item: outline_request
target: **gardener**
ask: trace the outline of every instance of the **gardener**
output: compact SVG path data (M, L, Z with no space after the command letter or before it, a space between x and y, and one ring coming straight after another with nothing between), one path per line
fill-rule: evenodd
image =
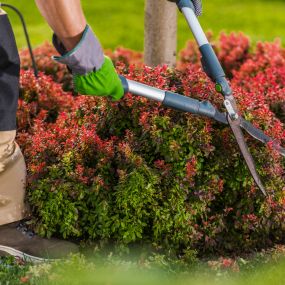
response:
M60 257L70 252L77 252L77 247L70 242L53 239L43 239L28 231L23 220L26 216L26 210L24 202L25 192L26 168L23 156L18 146L15 142L16 130L16 114L19 89L19 77L20 63L13 33L6 13L0 7L0 254L4 252L17 255L24 253L36 257ZM80 0L36 0L38 8L54 32L53 39L53 44L61 56L53 58L57 61L67 65L73 74L75 90L81 94L103 96L108 96L115 100L122 99L124 92L120 80L110 59L104 56L101 45L91 29L87 24L81 7Z

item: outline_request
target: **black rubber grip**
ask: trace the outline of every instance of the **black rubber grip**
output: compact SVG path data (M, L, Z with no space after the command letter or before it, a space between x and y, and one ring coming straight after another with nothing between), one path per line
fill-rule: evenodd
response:
M216 110L214 106L209 102L206 101L202 102L198 100L183 96L182 95L170 92L167 91L165 94L165 98L162 104L173 109L185 112L189 112L193 114L203 115L211 118L215 118Z
M225 77L225 74L223 69L211 45L210 44L206 44L200 47L200 51L202 55L202 63L204 70L209 77L216 83L216 82L220 81L221 78Z

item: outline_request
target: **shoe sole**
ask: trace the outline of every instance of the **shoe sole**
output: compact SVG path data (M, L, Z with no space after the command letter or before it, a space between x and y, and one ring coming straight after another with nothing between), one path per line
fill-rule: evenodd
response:
M26 262L34 263L38 263L49 262L55 259L50 259L42 258L30 255L15 249L10 247L2 246L0 244L0 257L2 252L11 256L13 256L17 258L19 258Z

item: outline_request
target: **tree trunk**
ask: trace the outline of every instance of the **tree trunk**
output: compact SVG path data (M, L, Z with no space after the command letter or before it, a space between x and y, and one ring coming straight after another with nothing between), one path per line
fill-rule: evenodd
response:
M145 11L145 32L144 55L144 60L146 65L153 66L164 64L174 67L176 62L177 36L177 8L175 4L170 2L166 0L146 0Z

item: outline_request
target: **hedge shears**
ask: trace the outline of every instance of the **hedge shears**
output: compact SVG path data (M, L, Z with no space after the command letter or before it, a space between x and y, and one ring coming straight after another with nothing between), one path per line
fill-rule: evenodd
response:
M242 130L243 129L251 136L265 144L271 143L273 148L278 151L281 155L285 156L285 149L268 136L261 130L255 127L248 121L243 118L239 113L233 93L224 71L197 18L201 14L202 6L200 0L179 0L171 2L176 2L178 8L183 14L190 28L199 47L201 55L201 61L203 69L209 78L214 82L216 91L223 95L226 112L221 112L214 107L209 101L201 101L178 94L152 87L144 84L129 80L122 76L120 76L125 92L129 92L135 95L142 96L149 99L161 102L165 106L178 110L208 117L213 119L221 123L229 125L233 133L248 168L256 184L265 196L268 196L256 168L255 163L246 143Z

